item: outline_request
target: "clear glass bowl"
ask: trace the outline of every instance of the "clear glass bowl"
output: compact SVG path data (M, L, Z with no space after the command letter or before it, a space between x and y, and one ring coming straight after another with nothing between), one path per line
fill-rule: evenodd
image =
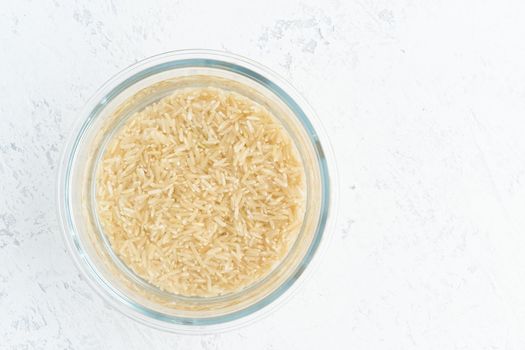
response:
M91 285L109 304L131 318L160 329L178 332L195 333L219 331L245 324L265 314L292 293L305 276L304 272L326 241L326 233L333 221L335 169L326 137L312 109L288 83L266 68L245 58L221 52L194 50L171 52L152 57L135 64L110 79L88 102L80 120L66 147L59 172L58 192L59 216L66 244L75 262ZM187 297L164 292L135 275L114 253L100 226L95 210L94 171L108 141L114 133L130 115L179 88L198 86L213 86L234 91L253 99L266 107L277 117L293 138L305 166L307 191L306 212L301 230L297 239L284 259L265 278L238 292L216 297Z

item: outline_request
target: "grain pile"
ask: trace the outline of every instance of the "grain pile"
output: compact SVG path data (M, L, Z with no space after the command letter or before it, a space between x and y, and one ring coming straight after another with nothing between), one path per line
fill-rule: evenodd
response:
M267 110L249 99L235 93L213 88L191 88L181 90L150 105L130 118L108 144L97 172L96 183L97 212L103 229L116 253L135 273L163 290L187 296L215 296L239 290L266 275L287 252L297 235L304 215L305 192L304 187L304 169L290 136Z

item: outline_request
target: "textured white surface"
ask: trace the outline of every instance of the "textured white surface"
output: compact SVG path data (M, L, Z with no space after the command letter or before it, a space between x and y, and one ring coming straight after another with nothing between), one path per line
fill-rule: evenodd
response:
M525 349L525 30L523 1L336 1L216 1L101 1L41 1L3 1L0 11L0 349L320 349ZM108 309L79 276L61 241L55 213L54 187L59 154L85 100L110 76L135 61L157 53L180 48L210 48L226 50L253 58L281 73L301 91L318 112L332 138L341 176L341 216L330 247L316 274L290 302L269 317L246 328L224 334L202 337L167 334L146 328Z

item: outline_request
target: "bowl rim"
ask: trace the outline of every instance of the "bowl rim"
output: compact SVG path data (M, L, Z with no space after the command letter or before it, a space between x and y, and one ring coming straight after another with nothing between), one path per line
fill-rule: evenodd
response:
M158 329L192 334L226 330L250 323L273 310L293 293L311 272L314 258L319 256L326 247L329 234L334 224L337 208L337 172L329 139L319 119L313 109L299 93L284 79L266 67L247 58L229 53L211 50L177 50L149 57L129 66L106 81L86 103L62 153L62 159L58 172L58 184L57 188L58 212L62 235L70 255L92 288L108 303L123 314L142 323ZM99 274L83 249L72 219L70 203L70 176L80 142L86 130L110 101L128 87L148 77L168 70L187 67L206 68L216 68L236 73L253 80L271 91L289 107L306 131L315 150L318 163L322 190L321 209L314 237L306 253L292 274L278 287L262 299L242 309L224 315L201 318L194 318L168 315L139 304L114 287Z

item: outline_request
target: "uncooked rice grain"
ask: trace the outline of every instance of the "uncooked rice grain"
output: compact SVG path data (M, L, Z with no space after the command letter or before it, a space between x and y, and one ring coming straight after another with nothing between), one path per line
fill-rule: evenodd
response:
M283 258L298 235L304 214L305 196L304 169L292 139L270 112L252 100L233 92L215 88L186 88L162 99L130 117L112 139L106 149L97 171L96 184L97 213L102 227L118 257L139 276L163 290L186 296L215 296L238 291L267 275Z

